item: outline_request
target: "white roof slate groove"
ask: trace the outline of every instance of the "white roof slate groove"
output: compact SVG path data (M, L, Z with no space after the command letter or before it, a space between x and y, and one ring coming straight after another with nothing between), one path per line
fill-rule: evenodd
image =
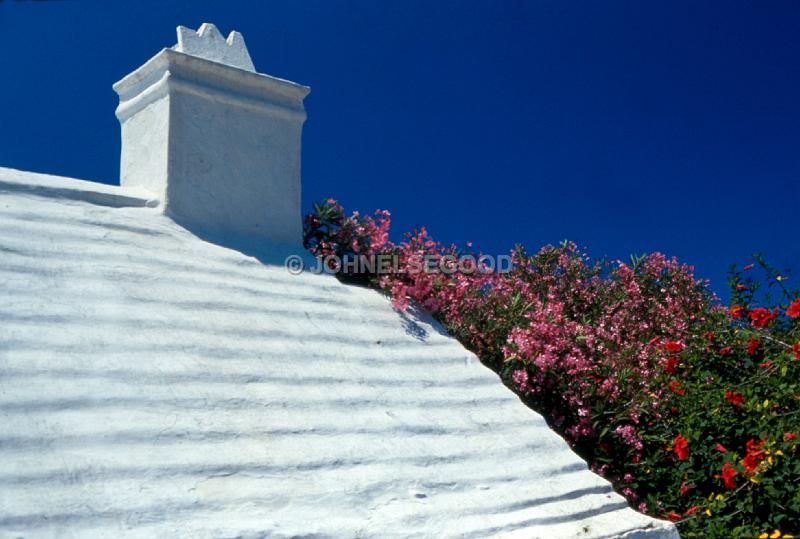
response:
M636 514L551 431L540 416L528 409L478 360L425 316L393 311L387 299L369 289L347 286L324 274L292 276L251 256L200 239L149 207L157 202L136 191L0 168L0 429L0 536L51 537L579 537L676 537L673 526Z

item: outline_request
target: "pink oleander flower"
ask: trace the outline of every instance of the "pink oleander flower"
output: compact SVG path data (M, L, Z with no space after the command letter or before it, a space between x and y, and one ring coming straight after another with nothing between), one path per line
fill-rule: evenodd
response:
M519 369L514 372L512 378L518 389L521 393L525 393L529 390L528 383L528 373L523 369Z

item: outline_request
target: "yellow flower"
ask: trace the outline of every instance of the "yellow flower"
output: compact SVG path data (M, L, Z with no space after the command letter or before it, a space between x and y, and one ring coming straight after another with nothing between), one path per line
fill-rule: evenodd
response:
M783 539L795 539L795 536L791 534L784 534L783 537Z
M763 403L763 407L765 408L768 407L769 403L769 400L767 399L765 399Z
M771 539L777 539L781 537L781 533L780 530L777 529L773 531L773 533L768 537Z
M751 482L756 484L759 483L759 479L756 477L754 476L750 478L750 480Z
M711 517L712 513L710 509L706 509L705 512L709 517L710 515Z
M768 539L769 535L768 532L762 532L758 537L758 539Z
M784 453L780 450L777 450L775 453L775 455L780 456L784 455L782 454Z
M774 464L773 463L773 457L771 456L769 456L767 460L770 465Z

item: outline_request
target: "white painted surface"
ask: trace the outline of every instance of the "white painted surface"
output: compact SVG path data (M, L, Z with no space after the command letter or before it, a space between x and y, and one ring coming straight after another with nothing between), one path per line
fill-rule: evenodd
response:
M177 27L178 43L172 48L179 52L253 72L255 72L255 68L245 44L242 34L235 31L231 32L226 40L214 24L204 22L197 31L181 26Z
M199 227L220 234L247 234L278 242L300 245L302 232L300 205L300 166L302 125L306 118L303 100L310 88L254 72L241 34L233 32L226 43L214 26L205 24L198 33L179 28L179 44L174 49L165 49L113 86L121 99L116 112L122 129L121 180L122 186L146 189L162 202L162 211L189 228Z
M427 319L395 313L386 299L372 290L342 285L330 276L291 275L252 256L201 240L125 190L119 192L131 199L98 200L91 194L112 188L0 169L0 463L0 537L100 538L105 537L364 537L514 537L535 538L615 537L660 539L678 537L671 525L635 513L550 430L540 416L528 409L464 348Z

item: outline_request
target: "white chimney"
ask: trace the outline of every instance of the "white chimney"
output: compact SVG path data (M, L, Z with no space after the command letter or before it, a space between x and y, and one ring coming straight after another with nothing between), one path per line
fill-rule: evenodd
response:
M302 126L306 117L303 100L311 89L288 81L256 73L241 34L233 31L225 40L213 24L204 23L197 32L178 26L178 43L172 49L164 49L113 86L120 99L116 113L122 128L121 185L148 189L161 200L163 211L178 222L215 233L257 235L279 243L300 244L302 237L300 206L300 166Z

